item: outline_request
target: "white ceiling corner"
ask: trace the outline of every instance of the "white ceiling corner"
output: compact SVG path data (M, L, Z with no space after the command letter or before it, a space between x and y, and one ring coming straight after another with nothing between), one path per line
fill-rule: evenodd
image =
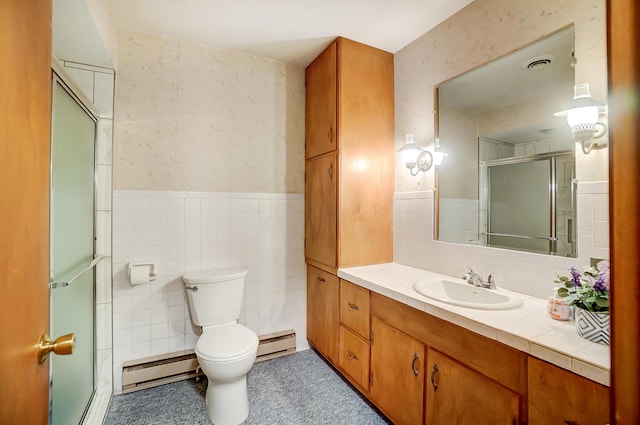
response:
M284 62L306 65L324 49L328 43L337 36L343 36L394 53L414 40L471 2L471 0L271 0L103 0L116 26L200 43L214 47L242 52Z

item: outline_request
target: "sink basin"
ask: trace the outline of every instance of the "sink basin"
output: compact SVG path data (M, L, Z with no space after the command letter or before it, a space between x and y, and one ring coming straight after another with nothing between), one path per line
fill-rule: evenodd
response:
M429 278L420 280L414 283L413 287L415 291L424 296L445 303L469 308L489 310L500 310L514 308L522 304L522 299L517 295L501 289L487 289L473 286L461 280L436 278Z

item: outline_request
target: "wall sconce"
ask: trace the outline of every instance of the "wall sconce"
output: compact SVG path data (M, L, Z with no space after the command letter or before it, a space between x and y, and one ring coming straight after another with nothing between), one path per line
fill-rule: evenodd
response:
M424 150L414 143L412 134L406 134L405 144L397 151L402 152L403 160L411 175L416 176L420 171L425 172L431 168L434 162L433 156L429 151Z
M605 111L604 105L591 97L588 83L579 83L574 86L574 98L570 103L568 109L555 113L554 116L566 116L567 122L571 129L573 138L576 142L581 143L582 149L584 154L588 154L592 148L601 145L607 145L603 142L599 143L593 140L601 137L607 133L607 127L605 124L598 122L599 115Z
M439 142L439 138L436 138L434 144L433 162L435 167L440 167L448 155L448 154L441 151L440 148Z

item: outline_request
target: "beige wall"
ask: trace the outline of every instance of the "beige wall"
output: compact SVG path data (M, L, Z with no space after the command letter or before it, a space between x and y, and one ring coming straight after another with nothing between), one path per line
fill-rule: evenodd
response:
M304 190L304 69L254 56L207 47L198 44L152 35L120 30L117 37L116 61L117 66L114 126L114 189L165 190L216 192L300 193Z
M577 62L575 69L575 82L590 82L592 97L603 101L607 98L605 12L605 0L476 0L469 5L395 54L396 143L399 148L406 133L413 133L417 144L432 147L434 130L433 109L433 87L439 83L504 55L571 24L575 24L575 47ZM608 149L593 152L586 156L578 149L577 154L577 178L582 181L608 180ZM398 153L396 157L396 191L428 190L433 187L433 172L413 177L407 173Z

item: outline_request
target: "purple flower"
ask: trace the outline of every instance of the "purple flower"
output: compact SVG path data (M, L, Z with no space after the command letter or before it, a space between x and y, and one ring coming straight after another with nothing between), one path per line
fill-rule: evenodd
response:
M601 275L595 282L593 286L593 289L596 291L601 291L599 292L606 290L606 283L602 277Z
M601 269L598 277L594 284L593 288L597 291L603 291L609 289L610 281L610 268L605 266Z
M581 287L582 285L581 280L580 282L581 277L581 273L573 266L570 268L570 272L572 277L572 283L576 286Z

